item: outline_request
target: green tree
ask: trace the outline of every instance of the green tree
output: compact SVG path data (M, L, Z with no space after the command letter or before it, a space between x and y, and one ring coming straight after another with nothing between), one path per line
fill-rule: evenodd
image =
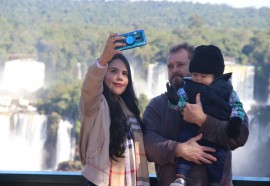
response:
M68 84L61 82L60 82L45 88L44 88L38 91L36 95L37 95L37 102L35 106L37 107L38 111L47 115L51 115L53 113L57 113L64 119L68 120L74 124L77 119L78 121L78 110L77 106L79 101L81 82L73 83L72 82Z
M201 28L203 26L204 22L202 17L197 14L195 14L191 15L188 19L189 23L188 27L192 29L193 28Z

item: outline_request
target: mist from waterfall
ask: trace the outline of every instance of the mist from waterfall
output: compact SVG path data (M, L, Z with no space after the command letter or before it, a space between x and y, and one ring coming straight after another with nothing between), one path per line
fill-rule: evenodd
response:
M24 99L25 93L29 94L42 87L44 83L45 67L43 63L30 59L24 59L20 60L14 60L6 62L0 77L4 77L0 81L0 152L1 156L0 161L0 170L26 171L56 170L58 164L61 162L74 159L75 149L74 143L75 139L72 137L71 130L73 126L69 121L60 120L57 130L57 140L52 142L48 137L48 120L46 115L42 115L37 112L35 107L31 106L31 100ZM48 140L51 142L45 145Z
M135 88L135 90L138 97L141 94L145 94L149 99L160 94L165 92L166 90L166 82L168 82L167 66L165 64L161 63L155 63L153 64L148 64L147 75L146 79L143 79L142 76L143 75L138 72L134 73L133 76Z
M14 114L16 115L0 114L0 122L1 126L0 133L0 152L1 156L0 161L0 166L1 170L42 170L43 149L44 151L43 145L46 139L46 117L41 115L33 114Z
M263 125L253 115L249 114L251 107L257 103L254 100L254 67L246 65L239 65L228 63L226 65L225 71L229 72L233 72L232 79L232 83L240 98L243 103L245 110L248 114L249 120L249 136L248 140L244 146L237 149L233 151L232 163L233 169L233 175L238 176L251 176L266 177L270 176L270 164L267 157L270 152L269 148L265 149L264 147L270 147L270 121Z
M53 161L53 156L56 156L56 162L48 163L54 165L52 167L48 167L45 162L44 154L46 151L44 145L47 139L47 116L34 113L19 113L11 115L6 113L0 115L0 152L1 156L0 161L0 170L7 170L34 171L49 170L56 170L58 163L69 160L73 160L74 156L74 149L75 149L70 130L72 125L66 121L61 121L58 128L57 133L58 134L56 148L54 152L48 152L52 158L51 157L51 161Z
M241 147L233 151L233 156L232 160L233 164L233 175L238 176L262 177L270 177L270 163L269 159L270 147L270 122L267 123L265 127L260 124L256 119L249 115L250 123L249 128L250 134L247 142L244 147Z
M254 66L247 65L243 65L235 64L231 62L225 62L225 69L224 73L227 73L232 72L232 84L235 90L243 103L245 110L245 111L249 111L252 105L255 104L254 97L254 76L255 78L254 71Z
M36 61L33 59L21 59L19 60L14 60L5 62L5 64L3 72L3 78L1 88L7 91L9 91L9 94L16 94L16 96L20 96L23 92L32 92L37 90L42 87L44 83L45 71L45 67L44 63Z

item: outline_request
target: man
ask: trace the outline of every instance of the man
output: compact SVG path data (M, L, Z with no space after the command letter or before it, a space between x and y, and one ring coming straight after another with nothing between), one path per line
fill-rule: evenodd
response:
M151 162L155 162L158 181L158 186L169 186L175 179L175 158L180 157L195 163L191 169L187 179L187 186L208 186L209 184L205 168L203 164L209 164L217 159L208 153L215 151L212 148L201 146L197 143L202 137L210 141L224 146L229 149L232 150L244 145L247 140L249 132L248 129L248 119L246 115L241 127L241 132L239 138L235 139L230 139L226 133L227 121L221 121L209 116L204 113L200 101L199 93L196 98L196 104L186 104L182 114L177 111L173 110L168 107L168 103L167 92L152 99L146 108L143 118L145 125L144 141L147 158ZM182 43L171 48L167 56L167 64L169 81L172 86L177 87L182 83L183 77L190 75L189 70L189 61L195 48L186 43ZM200 134L184 143L178 143L177 141L183 120L188 122L197 124L200 128ZM231 150L227 157L226 157L223 177L221 182L221 186L232 186L231 157Z

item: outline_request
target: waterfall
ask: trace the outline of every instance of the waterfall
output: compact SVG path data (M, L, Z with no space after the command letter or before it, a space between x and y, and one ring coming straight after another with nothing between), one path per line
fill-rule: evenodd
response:
M33 59L19 59L5 62L2 79L0 79L0 94L0 152L1 156L0 161L0 170L26 170L31 171L50 170L55 169L60 162L68 160L73 160L75 151L74 140L71 135L71 130L73 126L70 122L61 120L57 127L57 138L51 138L51 136L55 137L56 129L48 130L51 129L48 121L47 116L38 114L35 107L34 108L30 102L34 100L28 100L24 99L25 95L29 95L40 88L44 86L45 68L44 63L36 61ZM78 76L81 76L81 64L78 62ZM49 134L51 134L49 139Z
M33 114L24 114L20 113L16 114L6 114L0 114L0 122L1 128L0 133L0 152L1 156L0 161L0 166L1 170L41 170L42 164L43 145L46 139L45 132L46 134L46 117L41 115Z
M270 167L270 163L267 163L268 155L270 153L270 149L264 147L269 147L270 139L270 121L266 124L263 125L255 118L250 114L248 114L249 120L249 136L248 140L244 146L237 149L233 151L232 162L232 168L234 176L269 176ZM232 79L232 83L240 98L243 103L246 113L251 109L251 106L256 104L254 100L254 67L252 66L234 64L230 63L226 63L225 72L233 72Z
M44 63L36 61L33 59L21 59L19 60L14 60L5 62L4 70L3 75L3 81L1 87L2 88L8 91L13 94L20 95L24 93L25 91L30 92L36 91L37 90L42 87L44 83L45 71L45 67Z
M82 78L82 64L79 62L77 62L77 77L80 81Z
M250 110L250 108L254 102L254 66L245 65L241 65L228 62L225 62L225 73L233 72L232 73L232 84L235 90L242 101L245 109L246 111Z
M166 82L168 82L168 78L166 65L160 63L157 63L153 64L149 64L148 66L147 85L147 94L148 98L151 98L160 94L166 91ZM144 90L146 90L145 88Z
M71 130L73 126L69 123L71 122L61 120L58 126L57 134L56 153L56 165L57 167L58 163L63 162L61 161L73 160L75 153L75 151L73 150L75 147L74 140L72 139ZM56 166L55 169L57 168Z
M32 171L38 171L45 170L46 165L45 160L44 154L46 150L44 147L44 145L47 139L47 116L38 114L34 112L30 113L9 113L0 113L0 152L1 156L0 161L0 169L5 170ZM72 125L67 121L61 121L58 128L57 133L57 139L55 152L47 152L53 156L56 152L56 161L53 167L49 169L55 169L60 162L68 160L73 160L74 156L74 140L71 136L71 131Z
M270 177L270 162L268 161L270 150L269 146L270 144L270 121L263 127L256 119L251 116L249 116L250 121L249 126L249 130L250 132L248 140L244 146L237 149L233 152L232 162L233 170L233 176L241 176Z

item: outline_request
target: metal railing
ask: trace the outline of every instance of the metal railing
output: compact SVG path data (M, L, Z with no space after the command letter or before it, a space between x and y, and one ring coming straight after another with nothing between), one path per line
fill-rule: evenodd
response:
M0 186L83 186L85 181L84 177L78 172L49 172L40 171L36 172L32 171L0 171ZM270 177L233 177L233 182L234 186L270 186ZM156 176L151 174L150 176L150 182L151 186L156 186L157 182Z

